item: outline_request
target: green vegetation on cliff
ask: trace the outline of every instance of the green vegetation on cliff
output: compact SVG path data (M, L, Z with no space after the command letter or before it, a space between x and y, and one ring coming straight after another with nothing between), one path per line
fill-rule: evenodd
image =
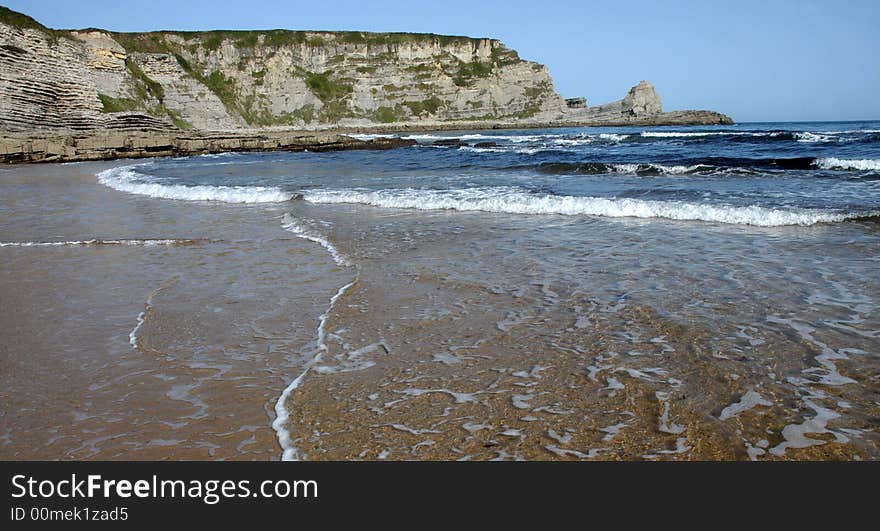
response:
M127 112L139 110L143 107L143 103L131 98L116 98L103 94L99 93L98 96L102 104L102 112L104 113Z
M47 28L31 17L22 13L17 12L3 6L0 6L0 22L13 27L25 29L35 29L47 32L52 30Z
M0 22L9 26L21 29L28 29L37 30L46 34L52 44L57 43L59 37L68 36L69 32L65 30L59 30L48 28L29 16L12 10L4 6L0 6Z
M444 102L436 96L431 96L431 97L421 101L407 101L402 104L408 107L414 116L418 117L424 114L433 115L440 109Z

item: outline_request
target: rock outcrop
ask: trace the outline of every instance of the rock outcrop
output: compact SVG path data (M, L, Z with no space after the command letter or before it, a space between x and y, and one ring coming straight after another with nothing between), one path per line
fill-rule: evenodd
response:
M662 100L651 83L644 80L630 89L627 95L621 100L599 106L576 109L566 108L566 121L591 125L700 125L733 124L732 120L725 115L711 111L683 111L663 112Z

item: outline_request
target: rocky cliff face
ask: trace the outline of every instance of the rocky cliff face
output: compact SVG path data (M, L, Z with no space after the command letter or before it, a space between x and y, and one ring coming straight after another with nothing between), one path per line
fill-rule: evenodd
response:
M322 128L330 125L351 127L398 122L439 122L464 120L547 121L559 115L565 104L554 90L552 79L544 66L523 60L497 40L417 34L382 34L347 32L250 31L234 32L161 32L141 34L119 34L97 30L53 31L22 15L7 10L0 14L0 128L10 131L141 127L149 129L188 128L213 130L274 127Z

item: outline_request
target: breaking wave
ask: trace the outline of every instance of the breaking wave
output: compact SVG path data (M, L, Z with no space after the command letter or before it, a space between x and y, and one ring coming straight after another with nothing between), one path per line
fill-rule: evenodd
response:
M157 198L193 201L214 201L230 203L257 203L282 202L291 200L295 195L275 187L248 186L169 185L152 182L144 182L145 176L137 173L134 168L145 165L132 165L108 169L97 174L98 182L118 191Z
M370 205L378 207L429 210L479 211L501 213L536 215L556 214L561 215L581 215L620 218L661 218L673 220L715 222L719 223L768 227L798 225L803 226L877 216L880 212L853 213L824 210L770 208L758 206L736 206L675 201L661 201L624 198L579 197L528 193L516 188L494 187L439 191L410 189L369 191L365 190L327 190L306 192L304 199L312 203L350 203Z
M754 142L763 140L770 141L795 141L799 143L830 143L869 142L878 140L877 130L823 131L819 132L777 131L737 131L725 130L723 131L644 131L640 134L640 138L651 139L709 139L714 138Z
M806 170L817 169L847 171L880 171L880 160L867 159L861 160L848 160L833 158L819 158L807 157L758 159L744 158L713 157L707 158L683 160L676 164L644 163L619 163L589 162L575 163L559 162L543 163L532 166L516 166L509 169L534 169L541 173L567 175L612 173L638 175L665 175L698 174L704 175L734 173L752 173L764 170Z
M834 158L820 158L815 160L814 165L820 169L837 170L877 171L880 171L880 160L876 159L872 159L850 160Z

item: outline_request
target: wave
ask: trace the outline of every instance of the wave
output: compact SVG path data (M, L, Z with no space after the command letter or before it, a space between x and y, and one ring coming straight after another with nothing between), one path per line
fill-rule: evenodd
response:
M72 246L148 246L171 245L192 245L204 240L188 239L113 239L109 240L99 239L91 239L87 240L80 240L49 242L36 242L32 241L16 242L0 242L0 247L49 247Z
M255 203L282 202L292 200L295 195L275 187L248 186L170 185L141 181L146 177L135 172L134 168L148 165L146 164L124 166L108 169L97 174L98 182L118 191L157 198L193 201L214 201L230 203Z
M505 153L510 151L500 147L483 147L463 146L459 146L458 149L459 151L463 151L475 153Z
M560 135L556 134L509 135L497 135L474 133L476 134L457 135L453 136L447 135L425 134L414 134L403 136L404 139L410 139L418 141L456 140L465 141L493 141L504 140L516 143L533 142Z
M628 134L609 133L591 134L563 134L557 133L522 135L495 135L478 133L455 136L428 134L415 134L404 136L403 138L415 140L423 145L433 146L430 142L456 140L464 143L469 142L477 143L491 141L508 143L496 148L511 147L510 144L543 144L539 149L553 149L557 146L576 146L597 143L621 143L632 136ZM455 147L455 145L450 145L445 147ZM463 147L477 147L475 146L459 146ZM524 150L536 149L532 147ZM371 135L359 135L365 137Z
M803 157L754 159L750 158L708 157L682 160L675 164L666 164L646 162L632 163L587 162L573 163L562 162L542 163L534 165L514 166L507 169L533 169L541 173L568 175L616 174L633 175L681 175L685 174L712 175L736 173L743 174L751 174L764 170L809 170L868 171L873 172L880 171L880 160L876 159L848 160L844 159Z
M637 175L674 175L697 174L710 174L718 172L723 168L701 163L672 165L666 165L655 163L610 163L588 162L586 163L542 163L533 167L541 173L571 175L614 174Z
M806 143L819 143L836 142L842 139L838 137L827 134L808 132L797 132L792 135L797 142Z
M868 159L852 160L833 158L819 158L814 161L814 164L817 168L831 170L846 170L869 171L880 171L880 159Z
M350 133L345 135L359 140L367 141L382 138L395 138L395 135L391 134L366 134Z
M784 141L795 141L801 143L830 143L871 142L880 139L875 130L820 131L728 131L643 131L639 136L646 139L689 138L724 138L732 140L754 141L759 140Z
M701 132L678 132L656 131L645 131L640 134L645 138L687 138L702 137L727 135L734 136L765 136L760 133L731 132L727 131Z
M581 215L617 218L658 218L687 221L701 221L767 227L800 225L805 226L821 223L831 223L880 215L880 212L853 213L824 210L768 208L754 205L744 206L621 198L579 197L528 193L516 188L494 187L442 191L409 189L369 191L363 190L332 190L312 191L305 194L304 199L310 202L321 204L350 203L370 205L385 208L401 208L423 210L482 211L487 212L534 215L553 214L575 216Z

